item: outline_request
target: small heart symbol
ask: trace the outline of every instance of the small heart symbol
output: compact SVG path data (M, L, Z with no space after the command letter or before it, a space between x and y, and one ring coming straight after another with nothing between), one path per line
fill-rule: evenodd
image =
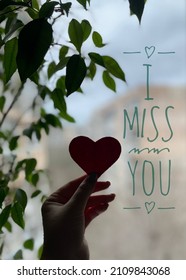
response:
M151 202L145 202L145 207L146 209L148 214L153 210L155 206L155 202L153 201Z
M121 146L119 142L115 138L111 137L106 137L102 138L95 142L89 138L84 136L78 136L72 140L69 146L69 151L72 158L87 174L89 174L93 172L97 173L98 177L102 175L119 157L121 153Z
M148 58L150 58L153 54L155 51L155 47L153 46L149 47L145 47L145 51Z

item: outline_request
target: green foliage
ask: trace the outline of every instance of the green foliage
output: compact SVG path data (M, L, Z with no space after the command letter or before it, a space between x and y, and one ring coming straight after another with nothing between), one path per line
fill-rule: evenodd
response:
M76 19L72 19L69 25L68 32L71 43L74 45L79 53L81 52L81 48L83 43L84 36L83 35L83 30L81 25Z
M23 229L24 229L25 225L24 218L23 219L23 214L24 214L22 205L17 201L13 204L13 205L11 209L11 216L14 222Z
M16 149L18 145L18 140L20 136L15 136L13 137L12 137L9 143L9 149L12 151Z
M102 37L98 32L94 31L92 37L94 43L96 47L101 48L105 46L105 44L103 44L103 41Z
M90 0L77 0L77 2L79 2L86 10L87 8L87 3L90 4Z
M84 59L79 55L73 55L69 60L67 64L66 71L66 78L65 83L67 91L67 95L69 95L74 92L78 90L81 85L81 84L84 79L85 78L87 69L86 66Z
M34 239L33 238L26 240L23 244L24 248L32 251L34 248Z
M9 189L10 188L6 187L6 184L4 187L2 183L0 190L0 208L2 208L4 200L7 195L9 191Z
M101 34L94 29L89 20L76 18L75 4L79 3L79 9L86 10L91 6L91 0L78 0L64 3L60 0L52 1L42 1L42 5L39 0L0 0L0 85L3 90L0 94L0 232L13 235L14 225L18 226L21 230L25 230L27 223L25 218L28 202L38 199L42 201L45 196L40 180L44 170L38 169L37 161L28 149L26 155L21 155L25 140L31 147L33 143L42 141L43 134L50 134L51 127L62 129L64 120L70 122L76 122L68 113L68 96L78 91L83 92L83 83L85 79L94 80L98 69L102 71L102 79L107 89L117 92L116 83L117 78L125 83L125 74L118 63L113 57L99 54L100 48L104 48L105 44ZM24 250L35 250L34 237L22 241L22 247L14 254L13 259L24 259ZM135 14L141 22L145 1L137 1L129 0L131 14ZM29 107L25 108L21 98L29 88L28 84L32 84L35 94L30 89L29 98ZM55 36L55 31L63 26L66 32L61 32L61 38ZM53 106L52 110L48 112L45 105L49 101ZM93 48L94 52L87 51L85 41ZM38 249L38 259L41 255L42 246ZM66 21L62 19L72 15L70 20ZM16 108L18 99L21 106ZM24 117L29 111L29 119ZM28 20L23 22L22 18Z
M116 84L112 76L113 76L125 82L125 75L123 71L115 59L109 56L102 56L96 53L89 53L89 56L92 61L92 67L94 67L94 63L106 69L107 70L103 72L103 81L106 86L110 89L114 91L116 91ZM95 70L90 69L93 71ZM93 74L94 76L94 71Z
M90 35L92 30L92 26L90 24L87 20L83 20L81 23L81 26L83 34L83 42L85 42L88 38Z
M116 84L114 80L111 76L108 71L104 71L103 74L103 80L105 85L110 89L115 92L116 92Z
M3 226L4 226L7 221L8 220L11 209L11 205L9 205L5 207L2 211L0 215L0 233Z
M10 40L5 44L4 59L3 64L4 62L5 78L5 83L7 83L10 79L16 70L17 69L16 60L17 51L18 45L18 41L16 37Z
M40 19L36 19L30 22L23 27L19 35L18 45L17 60L17 66L20 76L20 77L23 82L28 78L38 69L42 62L52 42L52 33L53 33L51 24L49 24L45 19L41 18Z
M2 113L5 103L6 100L4 96L0 96L0 110Z
M58 5L58 2L54 1L50 1L52 2L47 2L42 5L39 11L39 18L50 18L52 15L54 11L55 6Z
M23 258L23 251L22 250L18 250L13 257L14 260L22 260Z
M137 17L140 23L141 21L141 20L143 13L146 0L129 0L130 6L131 15L135 14Z

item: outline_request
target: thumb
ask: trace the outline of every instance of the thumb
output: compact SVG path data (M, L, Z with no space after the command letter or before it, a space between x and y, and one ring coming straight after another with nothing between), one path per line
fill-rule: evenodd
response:
M76 191L71 198L69 202L70 202L76 206L76 208L78 208L82 210L84 210L88 200L94 189L95 185L97 181L97 174L95 173L91 173L91 174L87 176L79 186Z

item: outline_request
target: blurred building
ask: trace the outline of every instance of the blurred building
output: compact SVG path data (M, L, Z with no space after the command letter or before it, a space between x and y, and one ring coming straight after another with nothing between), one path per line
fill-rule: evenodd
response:
M154 100L146 101L146 88L142 87L131 91L121 97L117 97L113 102L93 114L91 122L84 127L68 128L61 132L61 136L54 135L50 141L49 166L51 182L55 188L84 173L69 156L68 146L73 137L80 135L88 136L95 141L105 136L112 136L118 139L122 146L122 154L119 160L108 170L104 174L101 179L111 180L112 185L108 192L116 192L116 199L106 213L97 218L87 229L87 238L90 245L91 259L186 259L186 205L185 201L186 193L185 185L186 181L186 164L185 160L186 148L186 88L151 87L150 94ZM134 117L135 106L138 110L138 122ZM125 127L126 111L131 123L127 119ZM134 181L135 179L135 195L133 195ZM133 209L128 208L140 207Z

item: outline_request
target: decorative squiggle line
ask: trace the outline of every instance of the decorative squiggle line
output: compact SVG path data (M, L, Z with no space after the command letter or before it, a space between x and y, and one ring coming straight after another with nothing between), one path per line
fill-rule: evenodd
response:
M148 153L152 153L151 152L159 154L164 151L167 150L167 152L170 152L170 149L168 148L164 148L160 149L154 148L151 149L146 147L146 148L141 149L135 148L131 149L128 153L132 153L133 152L139 154L145 151L147 151Z

